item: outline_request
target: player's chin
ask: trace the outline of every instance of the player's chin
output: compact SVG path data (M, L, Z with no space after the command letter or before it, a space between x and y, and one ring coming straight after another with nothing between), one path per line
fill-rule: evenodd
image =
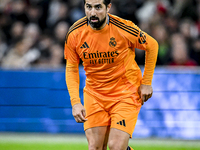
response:
M98 22L91 22L90 25L94 28L99 28L100 26Z

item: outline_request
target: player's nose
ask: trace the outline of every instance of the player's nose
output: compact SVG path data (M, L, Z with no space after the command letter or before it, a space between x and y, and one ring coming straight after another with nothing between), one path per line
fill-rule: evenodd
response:
M96 16L96 12L94 8L92 8L91 11L91 16Z

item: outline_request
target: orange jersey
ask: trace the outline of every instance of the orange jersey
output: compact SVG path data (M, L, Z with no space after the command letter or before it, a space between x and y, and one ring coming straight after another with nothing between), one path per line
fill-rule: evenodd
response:
M135 61L135 48L144 50L148 50L148 43L152 42L152 37L140 30L135 24L130 21L125 20L113 15L109 14L109 21L103 29L99 30L93 30L90 26L86 17L83 18L76 22L70 29L67 35L65 45L65 50L64 54L67 61L73 64L79 63L79 59L81 58L83 62L84 69L86 74L86 82L85 91L97 96L104 98L120 98L129 96L133 93L136 93L141 82L144 84L151 84L154 69L156 61L156 58L149 59L145 66L146 75L144 75L142 79L142 74L140 69ZM157 46L151 52L151 56L157 57Z

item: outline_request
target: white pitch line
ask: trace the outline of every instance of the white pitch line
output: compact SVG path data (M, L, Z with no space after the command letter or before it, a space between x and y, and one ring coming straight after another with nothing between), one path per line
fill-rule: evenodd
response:
M87 144L87 140L84 134L50 134L28 133L0 133L0 143L47 143L51 144L62 143L83 143ZM200 148L200 141L190 140L191 141L183 140L166 139L148 138L144 138L140 139L132 138L134 139L130 139L129 144L134 145L142 145L161 146L177 146L192 147L196 147Z
M200 148L200 141L194 140L183 140L169 139L165 138L167 139L150 138L136 139L132 138L134 139L130 139L129 142L132 145L143 145L158 146L172 146L177 147L181 146L188 147L196 147Z
M85 136L83 135L59 134L41 134L29 133L31 134L24 133L26 134L18 133L0 133L0 143L7 143L11 142L24 143L58 143L87 143L87 140Z

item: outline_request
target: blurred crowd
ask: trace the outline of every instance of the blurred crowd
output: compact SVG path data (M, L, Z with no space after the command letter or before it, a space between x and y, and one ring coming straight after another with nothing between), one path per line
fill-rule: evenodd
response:
M83 4L83 0L0 0L0 67L4 68L19 69L24 69L33 67L48 68L57 68L62 67L66 64L63 56L65 37L71 25L80 18L85 16ZM159 44L159 51L157 65L169 65L196 66L200 66L200 0L112 0L112 7L110 13L134 22L136 24L143 30L155 38ZM136 60L139 65L143 65L145 60L145 52L136 49Z

